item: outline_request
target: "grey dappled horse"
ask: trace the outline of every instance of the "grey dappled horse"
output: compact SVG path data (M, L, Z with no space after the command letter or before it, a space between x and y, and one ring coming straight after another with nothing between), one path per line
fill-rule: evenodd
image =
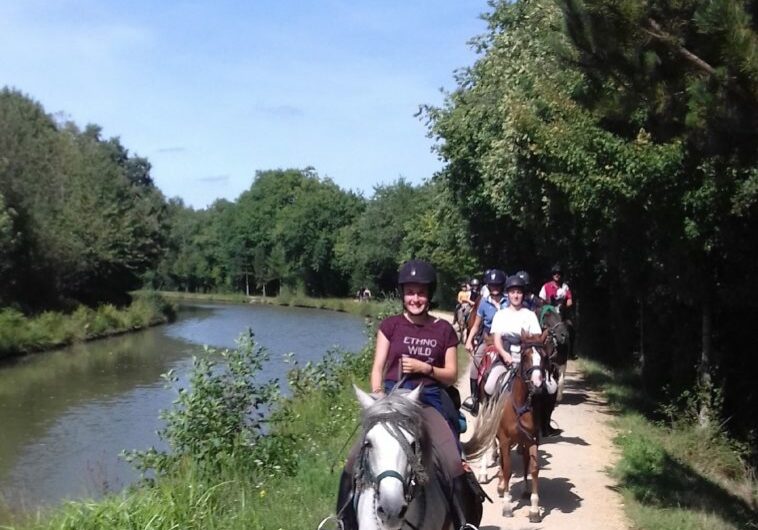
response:
M453 482L441 465L431 444L419 399L421 386L408 393L394 392L383 398L377 399L355 387L355 391L363 410L361 446L355 463L354 508L359 530L397 530L401 528L412 528L420 530L459 530L455 527L463 517L471 524L465 527L475 529L481 517L481 503L468 495L459 495L454 491ZM457 507L466 514L454 514L453 498L457 494Z

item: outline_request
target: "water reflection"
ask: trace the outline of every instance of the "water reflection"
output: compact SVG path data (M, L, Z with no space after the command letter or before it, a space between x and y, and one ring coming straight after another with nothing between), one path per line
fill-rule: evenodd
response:
M33 505L68 498L99 495L105 490L119 489L136 478L130 467L115 457L123 448L143 448L157 444L158 411L169 406L175 395L164 388L160 375L173 368L181 377L191 364L191 355L203 344L221 347L233 347L236 338L249 327L254 330L257 342L270 350L271 358L260 375L263 379L282 378L285 370L280 354L293 352L299 361L317 360L330 348L336 346L355 351L365 343L361 318L332 312L262 306L191 305L181 309L178 321L170 325L51 352L28 356L0 366L0 493L13 504Z

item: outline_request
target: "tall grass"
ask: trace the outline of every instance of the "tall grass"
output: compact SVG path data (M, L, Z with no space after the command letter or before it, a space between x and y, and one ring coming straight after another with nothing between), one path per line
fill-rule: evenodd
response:
M625 500L626 511L635 528L643 530L677 530L681 529L724 530L758 528L758 483L743 457L748 450L729 439L722 426L715 424L705 427L699 425L693 400L686 394L663 404L656 404L643 393L638 375L632 371L614 373L594 362L583 360L582 367L589 384L604 391L617 415L612 424L618 431L615 441L622 453L613 473L621 487Z
M59 347L73 343L138 329L168 321L174 314L174 308L158 295L153 293L143 293L134 297L131 306L121 309L109 304L100 306L96 309L81 306L72 313L46 312L29 318L15 309L9 308L0 309L0 357L9 356Z

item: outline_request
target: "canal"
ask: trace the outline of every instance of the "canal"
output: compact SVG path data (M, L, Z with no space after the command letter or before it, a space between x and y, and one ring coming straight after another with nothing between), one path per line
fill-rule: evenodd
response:
M118 491L138 478L130 466L117 457L122 449L145 449L151 446L161 447L156 431L161 427L159 411L169 407L176 396L175 391L165 388L161 375L172 368L181 379L187 376L194 354L203 354L203 345L231 348L240 334L252 328L257 342L271 354L260 375L262 381L274 378L284 382L288 367L283 361L284 354L291 352L299 362L318 361L330 348L358 351L366 342L364 319L360 317L328 311L260 305L228 305L195 304L181 306L176 322L143 331L19 358L0 365L0 496L11 507L27 509L71 499L98 497L107 492Z

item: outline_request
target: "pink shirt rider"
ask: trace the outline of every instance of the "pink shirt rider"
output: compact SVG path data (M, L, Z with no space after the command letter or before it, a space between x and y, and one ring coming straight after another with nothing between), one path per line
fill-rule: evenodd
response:
M550 304L554 298L559 301L564 301L572 300L571 290L566 283L558 284L552 280L544 284L539 294L540 298L541 298Z

